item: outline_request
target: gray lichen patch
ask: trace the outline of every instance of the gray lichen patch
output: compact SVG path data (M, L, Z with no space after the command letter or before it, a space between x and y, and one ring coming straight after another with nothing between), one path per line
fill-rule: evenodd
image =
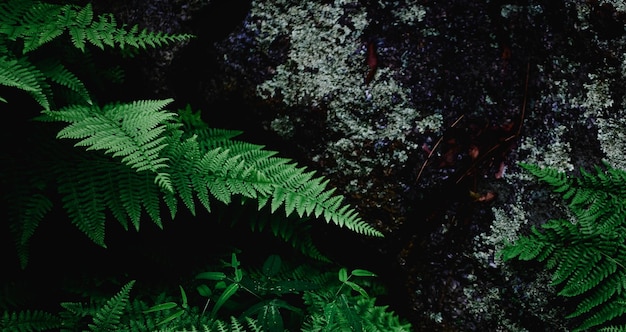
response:
M551 167L562 171L571 172L574 168L571 162L570 157L571 148L569 142L564 141L562 137L567 128L563 124L551 129L549 134L550 140L539 145L532 137L522 137L518 153L527 155L524 159L519 161L531 164L535 164L544 167ZM519 174L515 175L528 179L529 177Z
M249 28L256 30L258 45L269 47L275 40L286 37L289 41L288 60L276 67L274 76L257 87L257 95L263 98L280 98L285 105L293 107L323 107L326 111L326 120L331 136L336 138L327 142L323 158L336 161L336 169L327 172L339 172L349 177L366 176L375 168L396 166L401 167L406 160L408 151L418 149L420 145L405 138L410 132L440 131L443 117L439 114L424 114L409 101L410 91L394 78L396 74L389 68L376 68L376 75L368 85L363 81L369 68L366 63L367 50L362 33L369 23L366 11L352 2L338 0L329 2L315 1L286 2L282 1L253 1L250 21L256 23ZM421 6L413 5L396 9L395 14L408 23L421 20L426 13ZM284 128L284 119L271 121L278 134L289 134ZM393 142L401 142L402 150L389 151L386 146Z
M287 35L290 43L290 47L287 61L276 68L275 76L258 87L257 91L260 97L273 97L279 94L286 105L309 105L314 106L319 103L324 103L339 96L352 100L358 96L362 98L362 93L357 87L361 86L363 78L358 76L362 69L363 59L359 53L361 31L367 25L366 12L360 9L349 13L342 8L348 1L336 1L330 4L322 4L312 1L291 2L279 1L268 2L264 1L254 1L250 16L257 25L250 27L258 30L258 45L270 45L277 39Z

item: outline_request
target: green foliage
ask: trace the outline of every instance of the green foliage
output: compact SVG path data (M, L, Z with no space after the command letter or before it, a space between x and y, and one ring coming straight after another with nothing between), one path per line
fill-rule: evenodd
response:
M626 314L626 176L626 172L606 166L606 171L597 166L595 174L581 169L580 177L572 177L553 169L539 167L535 165L521 164L521 166L546 183L563 196L575 218L575 222L567 220L549 220L539 228L533 227L530 235L519 238L516 242L505 247L500 254L505 260L518 259L545 262L546 269L553 271L552 284L559 287L558 295L576 298L578 303L575 310L567 316L578 321L575 331L598 327Z
M122 157L121 162L138 171L151 171L157 174L155 180L160 186L169 191L173 190L167 173L160 173L159 169L167 167L167 158L159 157L159 152L166 146L164 133L168 124L173 120L174 115L162 109L173 100L164 100L162 101L139 101L127 104L120 104L107 105L101 109L96 106L89 107L78 105L63 108L57 111L45 112L51 119L71 123L57 134L57 138L81 139L75 146L88 146L87 150L102 150L113 157Z
M61 327L62 323L60 319L52 314L40 311L22 311L24 312L14 313L4 312L4 313L0 322L0 331L6 332L13 331L45 331L53 329L57 329Z
M35 173L18 170L9 174L21 175L20 180L10 179L20 194L6 192L12 202L9 224L15 237L22 267L28 263L28 244L39 224L53 207L50 189L55 188L72 223L98 245L105 247L105 224L110 213L126 230L130 224L139 231L143 211L157 226L162 227L162 204L166 205L174 219L180 201L195 215L198 202L210 212L213 199L229 205L235 197L256 201L260 209L267 204L273 213L283 206L286 216L296 213L300 219L295 222L287 218L250 218L251 229L263 230L267 224L273 233L313 257L324 259L307 234L307 217L321 218L362 234L378 236L383 235L366 223L330 189L326 188L328 181L284 158L275 157L276 152L264 150L262 146L234 140L237 132L210 128L188 108L178 114L165 110L171 99L112 103L102 106L94 105L81 81L54 59L35 62L22 53L32 52L68 30L75 47L84 50L85 40L99 47L129 45L141 49L190 38L186 35L168 35L115 27L112 16L105 15L94 21L91 6L58 5L29 1L11 1L0 6L0 84L27 91L45 109L37 119L45 123L59 122L68 124L57 132L56 139L71 139L79 150L68 150L62 144L42 145L30 154L45 156L49 151L54 151ZM71 89L80 96L78 102L52 111L50 81ZM41 140L48 140L47 136L39 136Z
M338 273L339 286L329 287L317 292L313 291L306 292L303 297L309 313L303 324L302 331L397 331L411 331L411 325L402 321L385 306L376 306L376 297L370 297L364 287L358 283L350 280L355 277L375 277L376 275L366 270L355 269L349 275L346 268L341 268Z
M386 306L376 306L374 297L369 296L366 289L373 288L373 282L353 280L355 279L376 277L374 273L357 268L348 274L347 269L342 268L337 272L322 272L309 265L305 264L293 267L286 263L277 255L270 255L259 270L251 269L243 269L236 255L232 254L230 262L224 262L223 266L227 271L216 270L199 273L195 278L200 281L196 288L199 294L207 299L203 313L210 308L207 316L213 321L220 321L220 312L228 317L238 316L239 321L252 321L263 331L340 331L344 330L363 331L410 331L411 325L403 322ZM172 316L181 311L172 302L154 306L150 311L171 310ZM301 302L293 299L294 294L301 296L306 307L302 308Z
M179 285L179 297L172 297L163 292L156 294L146 294L130 299L130 292L135 284L135 280L125 283L115 295L110 297L92 292L86 301L60 303L64 310L57 314L42 312L5 313L0 324L1 331L46 331L52 329L67 331L87 330L95 331L268 331L410 331L411 325L402 321L386 306L378 306L373 295L380 294L376 288L375 273L356 268L350 272L344 267L335 272L324 272L307 263L293 266L276 255L270 255L259 269L244 268L236 255L232 254L229 262L224 262L211 271L199 273L196 277L196 294L190 295Z
M0 85L27 92L42 109L22 132L26 146L10 147L1 153L3 197L7 201L8 223L15 240L22 269L28 264L28 246L39 226L59 204L71 223L96 244L106 248L106 222L116 220L126 231L131 227L137 230L147 219L161 228L166 214L174 220L181 205L196 216L198 207L214 213L216 203L226 207L240 201L244 206L255 205L255 214L242 216L232 222L248 222L252 231L269 231L310 257L329 262L315 247L310 235L311 221L319 219L367 236L383 236L380 232L367 223L328 186L328 180L263 146L235 140L240 132L209 127L191 107L175 112L166 110L172 99L117 102L100 105L94 100L81 79L48 54L38 54L44 46L53 45L67 31L73 48L88 56L88 46L143 49L186 40L192 36L155 33L133 27L118 26L111 14L95 17L91 6L62 5L33 1L11 0L0 4ZM377 307L366 290L371 283L353 280L375 276L369 271L340 269L339 274L322 272L307 265L291 268L277 256L270 256L261 270L243 269L234 253L230 261L214 271L199 273L199 280L210 280L197 288L199 296L207 300L203 309L190 300L181 286L179 302L160 291L150 307L146 298L129 299L134 280L123 285L118 293L109 298L96 297L87 302L61 302L62 311L57 315L38 311L5 312L1 329L35 331L48 329L106 331L280 331L306 320L310 330L313 326L345 327L372 330L407 330L409 325L400 323L396 316L385 307ZM66 100L53 96L54 84L71 92ZM311 311L301 308L303 300ZM322 312L332 313L330 321Z
M95 18L91 4L80 6L69 4L62 5L28 0L12 0L0 4L0 85L16 88L27 92L46 110L51 109L52 95L50 81L67 88L78 95L81 101L87 104L93 104L90 95L82 81L65 67L61 62L49 59L41 60L29 57L31 53L61 36L67 31L73 47L85 53L87 43L95 46L100 49L107 47L131 48L137 50L141 50L189 40L193 36L185 34L168 34L140 29L136 26L128 27L124 25L119 26L111 14L102 14ZM0 101L7 101L1 96Z
M162 224L161 211L164 202L173 219L176 215L180 201L195 215L197 202L210 212L213 199L229 205L235 196L256 201L260 209L269 204L272 215L283 205L285 214L281 219L250 218L251 229L264 230L266 226L277 236L313 257L324 258L312 243L308 231L307 217L323 218L327 221L365 235L378 236L383 235L358 216L356 212L342 202L342 197L334 194L334 189L326 189L328 181L318 177L286 158L275 157L276 152L264 150L263 146L227 139L224 131L204 127L185 132L192 124L187 122L188 112L180 116L162 109L172 100L159 101L141 101L125 104L117 103L100 108L95 106L70 106L57 111L45 112L44 121L58 120L71 123L57 133L57 138L79 140L73 145L95 151L88 153L73 152L51 161L45 174L54 174L46 181L55 181L65 209L71 221L95 243L105 248L105 225L108 211L127 230L129 222L139 231L143 210L160 228ZM10 222L20 241L19 246L24 248L50 205L31 204L34 197L46 203L46 196L27 196L26 201L16 205L20 210L16 217L27 215L29 219L11 219ZM293 214L300 218L296 220L286 218ZM29 257L21 256L23 266ZM48 188L55 183L47 183Z

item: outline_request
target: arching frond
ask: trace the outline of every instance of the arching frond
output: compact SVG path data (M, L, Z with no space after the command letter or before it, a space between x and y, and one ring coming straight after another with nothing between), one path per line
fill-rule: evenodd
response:
M582 169L580 177L571 177L554 169L539 167L535 165L520 164L527 170L562 194L577 221L573 222L566 220L551 220L542 225L540 230L533 227L531 234L520 239L502 249L501 254L505 260L514 259L547 261L546 268L553 272L552 284L559 287L558 295L580 299L576 309L567 317L580 319L581 323L573 330L580 331L605 325L613 320L626 314L624 292L626 285L626 172L606 166L606 171L597 166L595 174Z
M47 110L50 108L49 85L46 80L46 76L34 65L28 59L24 57L13 59L6 56L0 56L0 84L6 86L13 87L25 91L30 94L37 103Z

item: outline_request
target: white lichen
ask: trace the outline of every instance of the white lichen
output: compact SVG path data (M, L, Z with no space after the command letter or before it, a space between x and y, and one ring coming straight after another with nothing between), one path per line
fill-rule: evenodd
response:
M397 20L405 24L410 25L414 25L419 22L423 20L426 14L426 9L415 1L411 1L408 3L402 4L397 8L392 9L392 13Z
M598 3L601 5L607 4L611 5L619 12L626 12L626 1L622 0L602 0Z
M278 117L271 121L270 125L271 129L279 135L288 139L293 137L295 128L293 122L288 115Z
M626 156L624 155L626 150L626 129L623 118L618 119L614 118L605 119L601 118L596 119L596 123L598 128L598 138L602 150L605 155L605 159L612 167L624 170L626 170Z
M598 112L610 107L613 106L614 101L611 95L610 90L609 81L601 78L596 74L589 74L590 83L583 84L586 91L586 97L580 105L586 109L585 116L594 116Z
M571 148L569 142L563 140L562 136L565 132L567 128L563 125L559 125L549 131L550 137L550 143L542 145L537 143L533 137L523 137L520 142L519 151L527 154L527 157L522 162L539 165L540 166L554 168L561 171L569 172L574 169L570 156ZM517 176L523 179L529 179L531 176L522 173Z
M345 0L325 1L294 1L276 0L253 2L249 29L253 29L258 37L257 42L261 48L268 47L279 38L287 38L290 46L287 61L276 67L274 76L257 87L257 95L263 98L280 98L287 106L302 107L322 107L326 110L328 127L338 139L327 143L325 157L337 162L337 171L353 176L367 175L377 165L381 166L402 165L407 159L407 151L420 148L417 144L406 141L406 134L417 131L440 131L443 118L438 114L424 114L410 102L411 92L392 77L398 76L388 68L378 68L372 81L367 84L363 80L369 69L365 62L367 49L364 44L363 31L369 22L365 8L355 7ZM417 3L409 6L399 6L396 14L409 23L421 20L426 13ZM390 152L385 148L370 150L367 144L396 141L403 143L403 152ZM357 151L374 151L375 155L362 156ZM349 140L353 146L346 150L344 140Z

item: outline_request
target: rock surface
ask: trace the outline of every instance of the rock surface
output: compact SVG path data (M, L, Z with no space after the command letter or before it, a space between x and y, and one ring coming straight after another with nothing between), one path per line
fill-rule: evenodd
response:
M188 44L152 53L143 63L141 75L149 78L145 93L158 97L174 97L181 107L188 103L200 110L212 126L245 130L244 139L273 148L328 177L365 218L387 235L384 239L348 239L332 233L324 235L345 243L333 249L343 263L376 270L389 283L391 307L421 331L566 331L568 326L560 298L556 298L541 267L500 261L496 253L507 242L548 219L568 215L560 200L515 165L524 162L553 167L575 174L582 167L588 169L604 160L614 167L626 168L626 138L624 100L626 3L622 1L543 0L429 1L318 0L208 1L157 0L112 3L121 21L170 32L192 32L199 37Z

